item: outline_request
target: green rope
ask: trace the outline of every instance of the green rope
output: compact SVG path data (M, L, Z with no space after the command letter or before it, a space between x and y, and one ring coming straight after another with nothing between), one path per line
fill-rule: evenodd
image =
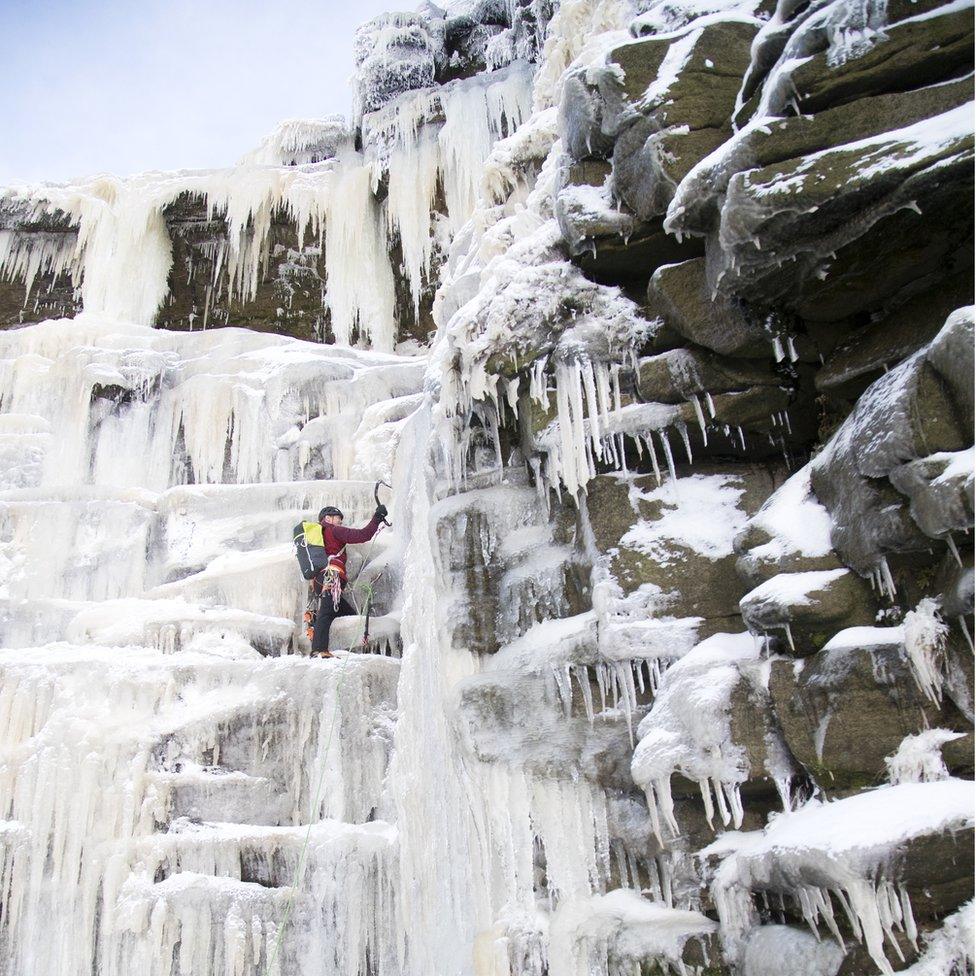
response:
M314 817L321 803L321 796L327 769L327 760L339 712L340 694L346 667L352 655L351 649L346 655L340 668L336 685L335 700L328 735L325 746L322 765L309 813L309 822L307 826L300 855L290 887L291 888L285 912L278 929L272 953L263 970L263 976L269 976L270 970L278 958L285 931L290 921L296 898L297 890L303 879L305 869ZM371 583L360 584L357 580L350 589L361 587L365 592L367 601L371 604L373 595ZM360 640L365 636L365 625Z

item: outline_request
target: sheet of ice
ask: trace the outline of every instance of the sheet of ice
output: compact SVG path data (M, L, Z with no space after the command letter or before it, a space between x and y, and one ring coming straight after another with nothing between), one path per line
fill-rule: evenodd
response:
M64 635L67 640L79 644L95 644L105 646L139 646L154 647L165 653L175 653L183 649L202 633L230 644L235 637L244 639L249 646L267 654L280 655L291 641L294 629L293 619L254 614L227 608L202 606L178 601L129 599L96 602L77 613L68 625Z
M403 256L403 265L417 313L421 294L431 274L431 264L438 236L454 236L478 207L485 162L497 140L514 132L527 116L531 77L527 64L519 63L505 69L458 80L439 87L407 91L363 120L365 142L374 182L387 175L389 191L385 203L387 231L399 239ZM438 227L435 206L438 192L443 194L446 211L444 226Z
M342 434L344 425L357 424L362 411L374 402L415 392L421 384L424 365L421 359L378 355L232 329L190 334L159 331L84 315L75 319L46 322L0 336L0 411L41 416L56 434L44 451L43 483L91 482L96 484L137 485L158 490L184 481L283 481L295 478L344 476L352 463L354 447Z

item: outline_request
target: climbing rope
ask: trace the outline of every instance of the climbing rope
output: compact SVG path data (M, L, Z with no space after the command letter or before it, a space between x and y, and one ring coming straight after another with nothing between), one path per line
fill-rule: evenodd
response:
M351 649L346 654L338 673L335 692L335 699L321 765L312 802L309 811L309 819L295 872L290 887L290 892L284 914L278 928L271 956L266 961L262 976L270 976L271 970L279 955L283 938L291 917L299 886L303 882L312 829L315 824L314 818L320 806L327 768L327 761L339 713L340 694L345 674L345 670L352 655ZM350 588L361 587L365 594L367 606L371 605L373 596L371 582L359 584L358 580L362 570L362 566L356 580ZM368 633L368 620L364 625L364 638Z

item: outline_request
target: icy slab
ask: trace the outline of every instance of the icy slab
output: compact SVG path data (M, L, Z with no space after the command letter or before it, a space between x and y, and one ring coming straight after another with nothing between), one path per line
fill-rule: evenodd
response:
M241 648L240 641L249 649L267 655L277 656L284 653L293 636L294 624L290 618L274 617L221 607L213 607L173 600L127 599L92 603L76 614L66 628L65 637L69 642L107 646L143 646L170 653L188 650L220 656L247 655Z
M234 824L206 824L154 837L137 853L138 863L117 891L107 891L108 925L116 938L105 942L114 949L118 976L140 960L170 959L178 952L181 972L231 972L257 976L266 972L327 973L331 976L365 976L366 972L395 973L397 916L394 898L396 875L393 843L396 831L384 822L355 826L325 821L304 830L244 827ZM210 930L209 919L220 922L215 932ZM255 880L242 880L239 875L245 872Z
M402 643L400 637L400 619L393 615L370 615L367 636L366 631L366 617L359 615L335 618L330 630L330 645L335 648L346 648L350 650L399 658L402 650Z
M549 951L551 972L560 976L608 976L613 973L632 971L656 964L664 971L687 972L682 957L687 943L694 941L704 944L718 929L717 923L698 912L681 910L649 900L634 890L619 889L584 901L573 901L560 905L552 919Z
M83 487L56 489L15 489L0 493L0 598L16 601L50 598L78 600L114 599L142 591L147 582L146 556L153 518L154 496L146 491Z
M915 925L907 895L896 877L887 873L900 851L914 839L972 829L975 808L971 782L950 779L926 783L907 783L875 789L831 803L811 802L797 811L776 817L764 831L742 835L718 868L712 888L726 939L738 946L756 920L750 897L751 891L777 891L795 897L812 929L822 919L842 943L833 918L832 894L843 909L856 936L863 941L882 973L893 972L884 952L884 943L895 927L903 928L910 939L915 937Z

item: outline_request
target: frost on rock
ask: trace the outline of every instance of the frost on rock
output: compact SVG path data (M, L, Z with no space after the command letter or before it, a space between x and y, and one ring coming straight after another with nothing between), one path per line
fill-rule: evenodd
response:
M906 614L904 622L905 648L911 663L916 682L923 693L934 703L941 701L946 666L945 651L948 627L939 614L939 603L931 598L924 598L915 609Z
M694 940L702 946L717 930L716 923L698 912L677 909L645 899L637 892L621 889L581 902L571 902L560 907L552 921L550 944L550 963L554 971L567 976L586 976L632 972L634 967L656 964L665 972L694 972L695 966L686 968L682 958L686 944Z
M356 88L355 100L359 115L374 111L404 92L429 86L433 83L437 60L441 52L442 40L432 31L430 23L422 14L400 13L384 13L356 29L354 45L356 68L355 84Z
M240 165L293 166L319 163L337 156L351 142L351 135L345 118L339 114L319 119L291 119L281 122L259 145L240 160Z
M754 71L744 80L744 92L754 89L761 78L762 94L758 114L762 116L786 114L793 98L792 73L815 55L825 51L828 64L835 67L862 56L884 37L884 29L887 25L887 0L819 0L805 8L792 8L788 5L782 5L757 38L755 44L757 50L775 47L779 49L778 57L771 67L760 61L754 61Z
M630 31L635 37L673 33L701 18L720 17L727 20L738 19L748 20L755 16L760 5L756 0L691 0L678 4L668 0L646 0L640 4L642 12L631 22Z
M716 804L723 824L741 827L743 810L738 786L751 776L747 752L732 740L729 718L732 694L750 666L758 665L759 648L751 634L719 634L707 639L666 670L653 706L636 731L639 739L632 763L633 780L644 789L657 835L660 839L663 825L673 836L679 832L674 815L670 778L677 772L699 785L708 821L712 824Z
M906 736L896 752L885 760L888 769L889 779L892 784L924 782L948 779L949 775L940 750L946 743L963 737L963 733L955 732L944 729L929 729L914 735Z
M601 187L584 184L570 184L562 188L556 196L555 207L562 234L574 252L585 249L588 239L615 234L626 240L635 228L635 217L617 208L612 198L609 174L606 181Z
M560 234L544 187L551 187L559 157L559 143L553 146L524 210L498 218L483 232L472 226L467 257L449 258L447 279L435 311L443 325L433 359L441 371L442 400L448 439L457 444L454 433L474 411L488 428L497 430L507 411L518 417L521 375L526 379L529 399L543 413L555 407L556 423L540 434L540 448L545 460L544 480L555 488L562 483L574 494L595 474L595 459L618 457L623 435L636 432L614 426L615 417L625 427L614 367L627 360L649 327L634 303L617 289L590 282L563 255L559 247ZM456 478L467 468L462 454L450 458ZM670 423L672 411L660 426Z
M897 873L899 853L913 841L933 835L973 829L973 786L967 781L951 779L932 783L909 783L867 791L829 804L812 801L797 811L776 817L764 831L740 836L718 868L712 888L728 950L736 957L743 950L743 939L757 919L752 892L774 892L791 897L815 933L821 923L843 945L834 910L842 912L856 938L862 941L882 974L893 971L884 949L896 928L914 942L918 935L909 896Z

